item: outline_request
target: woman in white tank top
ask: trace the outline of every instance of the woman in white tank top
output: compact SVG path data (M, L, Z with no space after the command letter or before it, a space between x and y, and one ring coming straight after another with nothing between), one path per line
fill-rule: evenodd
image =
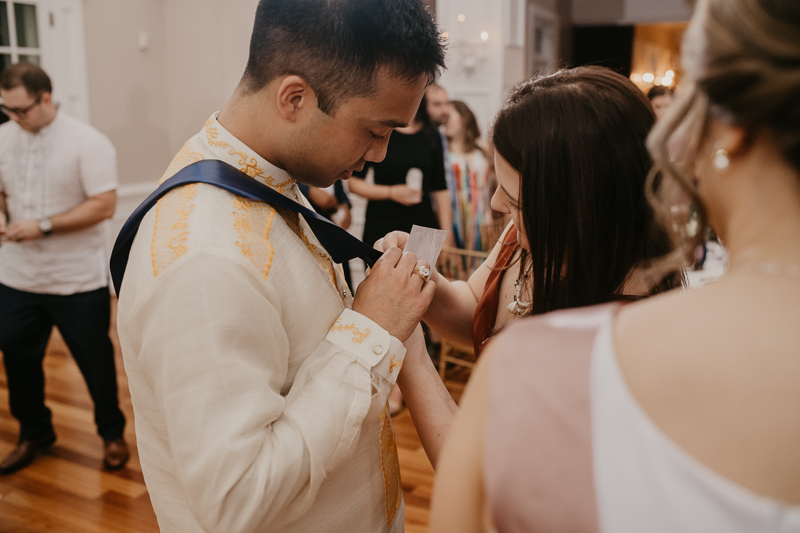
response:
M730 269L723 279L700 289L670 293L623 306L616 304L552 314L517 322L487 348L468 388L438 465L430 531L646 532L800 532L800 170L800 3L795 0L699 0L683 46L684 79L675 103L650 136L649 147L665 180L652 199L688 259L709 224L730 251ZM683 222L668 219L679 197L695 205L701 231L690 234Z

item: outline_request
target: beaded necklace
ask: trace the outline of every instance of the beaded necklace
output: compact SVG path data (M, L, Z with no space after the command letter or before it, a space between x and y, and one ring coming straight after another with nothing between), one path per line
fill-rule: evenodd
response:
M515 282L516 293L512 302L507 306L507 310L511 313L519 317L523 315L524 312L532 306L532 301L526 302L520 301L521 292L522 288L527 280L532 267L532 262L529 262L521 275Z

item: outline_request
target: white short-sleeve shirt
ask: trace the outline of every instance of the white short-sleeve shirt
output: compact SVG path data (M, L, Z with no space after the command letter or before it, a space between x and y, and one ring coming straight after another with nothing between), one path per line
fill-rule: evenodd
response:
M116 151L107 137L90 125L59 112L52 122L36 134L25 131L12 121L0 126L0 191L5 194L10 223L23 220L37 220L67 212L90 197L117 189ZM29 292L66 295L94 290L108 285L103 223L82 230L51 235L34 241L18 242L5 241L0 248L0 283L15 289Z

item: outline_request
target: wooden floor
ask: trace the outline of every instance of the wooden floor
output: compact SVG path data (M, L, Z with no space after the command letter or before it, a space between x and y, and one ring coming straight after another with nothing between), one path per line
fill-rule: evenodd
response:
M58 332L54 331L45 361L47 403L51 410L58 439L55 445L28 467L12 475L0 477L0 533L38 533L42 532L77 533L123 532L142 533L159 531L143 479L136 449L132 407L116 334L111 334L115 344L121 407L128 420L125 436L131 448L132 458L127 467L121 471L111 473L102 470L102 443L95 430L91 400L79 370L70 356ZM423 533L427 531L433 475L433 470L421 446L410 415L406 410L393 419L396 435L406 509L406 533ZM0 366L0 457L4 457L15 445L19 426L9 412L5 370ZM457 371L446 384L457 399L463 390L466 375Z

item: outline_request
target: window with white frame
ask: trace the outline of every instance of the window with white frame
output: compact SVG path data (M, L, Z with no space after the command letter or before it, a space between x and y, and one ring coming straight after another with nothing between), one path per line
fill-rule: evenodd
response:
M32 3L8 1L0 1L0 70L9 64L19 62L41 63L41 54L39 28L37 18L37 5Z
M49 74L54 86L53 100L68 114L85 121L89 121L88 84L83 28L83 0L0 0L0 69L12 63L23 61L39 65ZM0 114L0 123L4 122L5 115Z

